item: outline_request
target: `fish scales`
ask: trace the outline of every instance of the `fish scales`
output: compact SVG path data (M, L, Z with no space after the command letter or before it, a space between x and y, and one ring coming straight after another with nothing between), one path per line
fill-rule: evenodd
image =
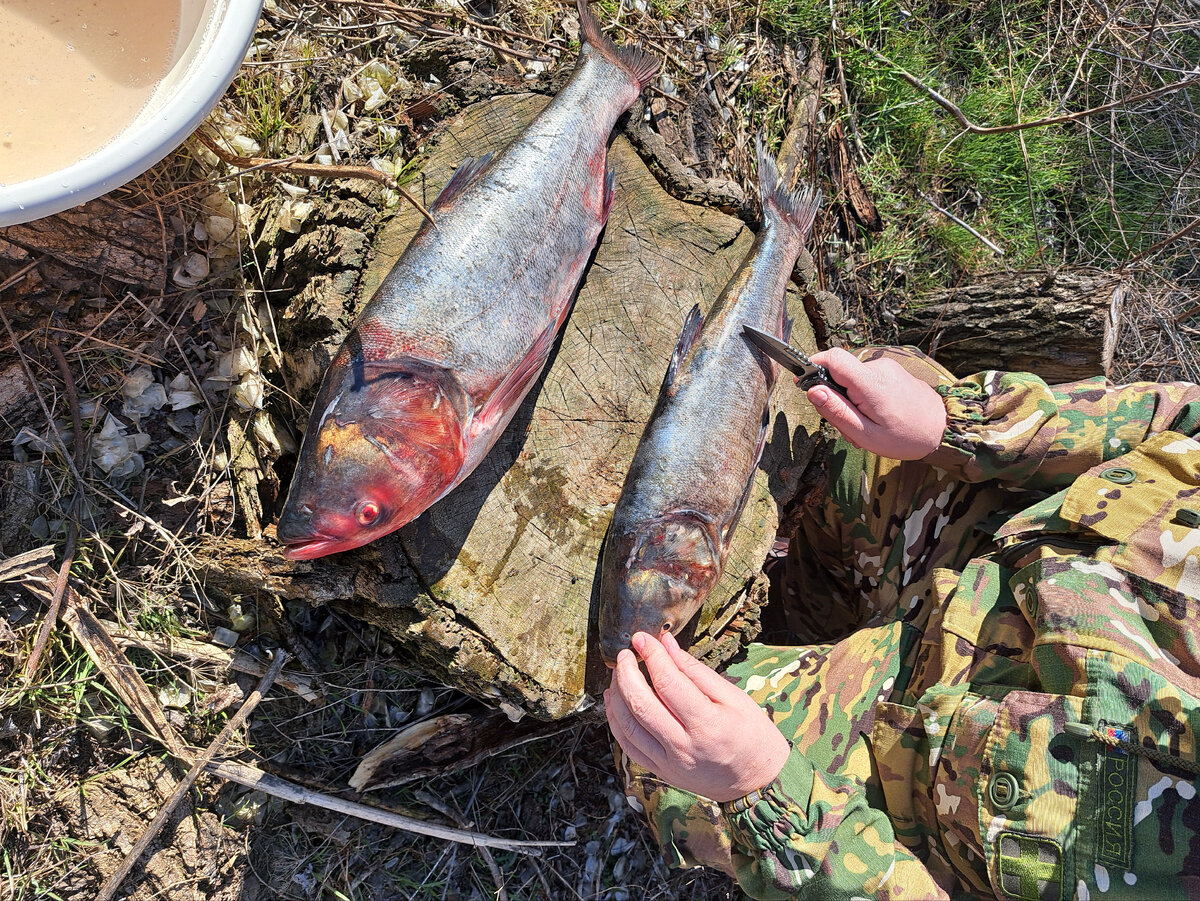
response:
M433 205L434 226L423 226L370 299L333 360L316 400L277 532L289 558L306 559L360 546L411 521L470 474L498 439L545 364L612 203L612 178L606 171L607 140L616 121L658 70L658 61L634 49L614 47L579 0L583 48L570 81L519 137L498 156L464 162Z
M658 635L685 625L702 605L721 574L765 442L770 398L779 368L744 339L744 324L784 338L787 282L810 231L820 197L810 190L787 194L774 163L759 144L759 176L764 222L747 256L700 325L698 307L689 314L650 421L636 451L614 514L601 565L600 635L602 655L610 664L638 630Z
M456 371L465 388L477 399L484 400L529 348L531 341L565 310L603 223L604 164L607 138L616 119L637 97L638 86L625 84L625 91L612 91L614 77L629 77L601 56L585 66L526 132L450 205L437 210L437 229L425 228L412 244L410 265L394 267L362 313L363 324L378 323L382 335L375 352L388 356L400 351L419 357L436 348L432 361ZM582 98L601 92L607 83L612 93L587 114ZM550 161L558 161L554 178L546 178ZM383 336L389 330L395 337L390 343Z

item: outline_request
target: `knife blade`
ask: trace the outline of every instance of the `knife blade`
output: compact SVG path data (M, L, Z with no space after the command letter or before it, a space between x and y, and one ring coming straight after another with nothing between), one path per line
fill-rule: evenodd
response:
M807 390L819 384L827 386L849 400L846 389L833 379L826 368L811 361L806 355L771 335L748 325L743 325L743 332L747 339L762 352L798 377L800 387Z

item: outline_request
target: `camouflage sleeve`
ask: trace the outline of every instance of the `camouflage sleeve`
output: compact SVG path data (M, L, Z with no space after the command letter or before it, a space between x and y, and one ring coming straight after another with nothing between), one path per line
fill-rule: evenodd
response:
M941 446L924 460L969 482L996 480L1029 489L1056 490L1068 485L1077 475L1106 460L1123 455L1153 434L1171 429L1193 437L1200 429L1200 386L1182 382L1114 385L1102 377L1054 386L1031 374L987 371L936 388L945 399L949 421Z
M837 776L817 771L804 755L794 750L780 775L769 786L735 803L734 812L726 812L734 847L735 874L744 892L755 899L813 898L818 899L935 899L947 897L919 860L895 840L891 823L884 812L871 807L862 786Z

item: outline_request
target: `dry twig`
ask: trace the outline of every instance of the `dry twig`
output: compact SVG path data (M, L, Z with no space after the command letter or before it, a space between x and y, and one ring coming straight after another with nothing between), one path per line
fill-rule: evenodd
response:
M0 284L0 292L1 292L18 283L31 271L37 266L39 261L35 259L24 266Z
M921 197L935 210L965 230L999 256L1003 256L1005 251L969 224L948 210L942 207L926 194L921 193Z
M46 646L56 623L72 565L79 529L77 521L72 517L69 523L63 558L51 599L23 671L23 683L27 687L32 684ZM83 433L82 420L76 386L68 364L61 349L56 342L50 339L48 345L59 369L67 396L71 414L73 430L74 458L76 469L81 472L85 467L86 448ZM70 508L75 511L82 493L82 485L77 482Z
M250 788L296 803L309 804L346 815L415 833L478 847L485 847L537 855L541 847L572 847L574 842L539 842L502 839L464 830L441 826L391 812L387 810L313 791L249 765L230 761L218 761L208 764L209 772Z
M266 672L268 665L239 649L227 649L207 642L176 636L165 636L139 630L124 628L110 622L103 622L116 644L122 648L133 646L161 655L169 656L193 666L202 665L258 676ZM312 677L303 673L289 672L278 677L276 684L294 693L309 703L316 703L323 695L320 684L314 685Z
M436 228L436 224L430 212L392 177L381 171L371 167L342 165L325 165L302 162L295 158L276 160L254 157L243 157L237 156L222 148L210 137L202 131L196 131L196 138L226 164L243 170L240 175L252 170L274 169L300 176L313 176L323 178L355 178L376 181L396 191L418 210L431 225Z

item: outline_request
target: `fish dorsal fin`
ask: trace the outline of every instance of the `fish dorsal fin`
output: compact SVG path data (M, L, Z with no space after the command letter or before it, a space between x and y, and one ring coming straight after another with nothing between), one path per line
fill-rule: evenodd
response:
M494 154L489 153L477 158L468 158L462 162L442 189L431 208L435 210L450 204L478 179L492 161Z
M662 387L665 392L674 382L680 366L695 343L703 324L703 317L698 302L691 309L685 318L677 344L671 358Z

